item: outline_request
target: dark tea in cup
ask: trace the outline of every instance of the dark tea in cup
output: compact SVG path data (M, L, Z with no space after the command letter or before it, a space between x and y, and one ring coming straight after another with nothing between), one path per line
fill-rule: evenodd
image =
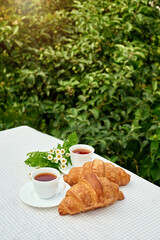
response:
M91 151L87 149L77 149L73 150L73 153L80 154L87 154L91 153Z
M53 174L49 173L41 173L37 175L33 178L38 181L43 181L41 182L45 181L43 182L47 181L51 181L57 178L57 176Z

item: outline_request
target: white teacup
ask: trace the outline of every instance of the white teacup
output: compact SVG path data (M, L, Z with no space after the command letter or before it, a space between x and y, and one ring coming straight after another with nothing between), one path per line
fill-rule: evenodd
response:
M57 169L44 167L45 168L40 168L35 170L31 173L31 177L33 182L34 189L37 194L39 197L40 198L45 199L53 197L57 192L59 184L63 185L61 189L61 192L64 191L64 190L66 186L65 182L61 181L60 180L60 173ZM54 175L55 179L51 180L39 180L37 179L44 178L48 177L47 178L51 177L51 179Z
M91 146L84 144L77 144L75 145L74 145L69 148L71 160L74 167L82 167L84 164L85 163L89 161L92 161L92 157L94 152L94 148ZM85 151L88 151L88 153L85 153Z

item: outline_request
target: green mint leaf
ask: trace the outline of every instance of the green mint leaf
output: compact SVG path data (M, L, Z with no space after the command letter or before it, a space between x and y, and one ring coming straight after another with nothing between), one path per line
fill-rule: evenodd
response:
M63 144L63 148L64 148L66 152L69 152L69 148L73 145L74 145L78 143L78 138L76 132L72 133L68 136L68 137L66 141L65 140Z

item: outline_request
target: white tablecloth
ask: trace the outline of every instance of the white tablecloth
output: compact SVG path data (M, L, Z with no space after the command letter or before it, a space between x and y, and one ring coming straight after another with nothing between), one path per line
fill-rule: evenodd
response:
M20 127L0 132L0 165L1 169L0 174L0 239L5 240L50 240L59 239L64 240L71 239L78 240L76 239L117 240L133 240L160 240L160 188L128 171L131 176L131 182L126 186L120 187L126 198L122 201L118 201L108 207L95 210L71 216L70 215L60 216L58 212L58 207L41 209L32 207L25 204L19 199L19 192L23 185L29 181L29 173L31 169L24 163L27 153L33 151L46 151L53 147L57 146L57 142L62 143L62 141L51 136L42 133L26 126ZM106 160L95 154L96 157Z

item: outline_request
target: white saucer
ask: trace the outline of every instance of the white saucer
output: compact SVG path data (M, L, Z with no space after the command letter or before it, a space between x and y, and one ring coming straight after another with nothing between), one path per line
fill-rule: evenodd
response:
M39 198L34 190L32 180L24 185L20 191L19 196L22 201L27 204L34 207L46 208L49 207L54 207L60 204L60 203L65 196L66 192L70 187L66 182L66 188L61 192L62 187L60 183L56 194L53 198L47 199L41 199Z
M65 174L68 174L72 167L73 169L73 166L71 165L70 165L65 168L67 169L60 169L61 172Z

